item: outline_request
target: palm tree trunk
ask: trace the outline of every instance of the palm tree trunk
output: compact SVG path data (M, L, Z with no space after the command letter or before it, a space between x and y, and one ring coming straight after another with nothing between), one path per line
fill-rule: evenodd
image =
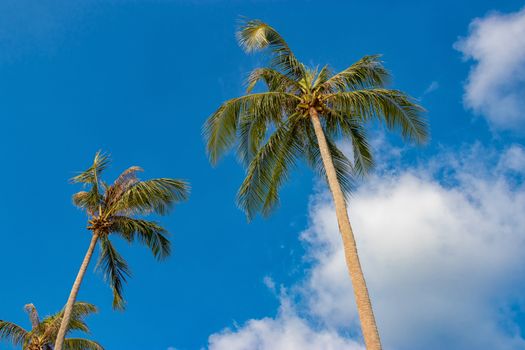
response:
M75 305L77 295L84 276L92 256L98 239L98 234L94 233L91 240L90 244L80 268L74 283L67 302L65 307L63 316L57 336L54 350L62 350L65 336L67 331L73 307L74 303Z
M356 244L347 211L344 194L337 179L336 172L320 120L317 112L314 108L310 108L310 115L317 139L330 190L332 194L335 206L339 229L342 237L346 263L351 279L355 297L364 340L367 350L381 350L381 343L369 295L364 276L361 267L358 255Z

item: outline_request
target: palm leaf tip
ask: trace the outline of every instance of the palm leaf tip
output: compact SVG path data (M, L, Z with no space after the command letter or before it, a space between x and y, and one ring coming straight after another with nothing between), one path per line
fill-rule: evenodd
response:
M112 211L116 213L130 213L147 214L154 212L160 215L165 215L176 202L184 201L188 199L190 190L190 186L186 181L168 178L160 178L137 182L124 192L116 202L112 204Z
M98 343L94 341L89 340L80 338L66 338L64 341L64 350L104 350L104 348Z
M123 216L116 216L114 218L111 230L122 237L129 242L132 242L137 239L149 248L156 259L162 260L170 255L171 251L171 243L167 237L169 233L162 227L155 222L140 219L136 219Z
M16 346L24 342L28 332L21 327L11 322L5 321L0 320L0 340L4 339L12 342L12 344Z
M95 268L102 270L104 277L110 284L113 294L113 308L121 310L125 308L125 302L123 298L123 288L127 278L131 276L131 271L126 261L117 251L113 246L108 238L104 237L101 241L101 250L99 259Z
M76 302L73 307L72 313L73 313L75 317L80 318L82 318L90 314L97 313L98 313L98 308L94 305L90 303L84 302Z
M103 152L99 150L95 155L92 165L89 168L70 179L71 183L75 183L94 184L97 180L97 178L103 170L107 168L110 162L109 154Z
M270 26L260 20L257 19L253 20L241 20L239 28L236 34L239 45L247 52L251 52L262 49L266 48L270 44L267 38L267 31L272 29Z

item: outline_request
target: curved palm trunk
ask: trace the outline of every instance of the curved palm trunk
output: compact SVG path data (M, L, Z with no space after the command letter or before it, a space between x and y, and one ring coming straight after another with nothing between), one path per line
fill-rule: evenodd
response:
M346 263L351 279L357 306L358 313L361 324L364 341L368 350L381 350L381 343L369 295L364 276L361 267L359 259L355 240L347 212L344 195L337 178L336 173L325 136L317 112L314 108L310 108L310 115L317 139L328 182L334 201L339 228L342 238Z
M71 317L71 313L81 284L86 271L94 251L98 238L98 234L93 234L90 244L80 268L74 283L67 302L64 311L64 313L57 336L54 350L62 350L65 336L69 323Z

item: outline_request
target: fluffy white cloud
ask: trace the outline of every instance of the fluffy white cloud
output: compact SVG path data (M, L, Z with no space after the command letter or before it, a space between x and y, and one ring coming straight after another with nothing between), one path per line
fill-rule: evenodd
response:
M385 349L397 350L442 349L504 349L509 350L525 348L525 341L513 319L525 281L525 150L520 146L512 146L501 152L490 151L476 145L458 155L444 154L416 168L406 169L396 174L387 173L372 178L353 195L349 209ZM359 349L354 340L359 340L357 316L350 283L346 270L334 212L329 195L324 192L313 196L310 212L310 226L301 236L307 246L307 257L313 262L307 278L289 289L297 298L281 297L281 309L275 317L249 321L242 326L212 335L209 340L210 350L285 349ZM302 301L298 304L291 303L290 299Z
M286 295L281 295L281 306L278 315L274 318L265 318L258 320L250 320L241 328L233 331L229 329L213 335L209 339L209 350L215 350L317 350L321 349L326 350L365 350L363 346L352 340L343 337L333 330L325 329L317 329L296 314L295 307L290 302Z
M525 124L525 9L518 12L508 14L492 13L483 18L477 18L471 22L468 36L455 43L454 47L463 53L465 58L474 60L475 64L471 69L465 88L464 102L467 107L485 116L494 127L504 129L517 128L521 129Z

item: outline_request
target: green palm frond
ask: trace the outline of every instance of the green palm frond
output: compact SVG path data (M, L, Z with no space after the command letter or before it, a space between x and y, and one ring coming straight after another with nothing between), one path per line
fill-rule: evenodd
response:
M344 132L350 139L352 143L353 159L353 168L357 176L364 176L372 169L374 165L374 161L372 153L369 142L367 140L366 132L364 128L358 123L350 121Z
M71 320L73 321L78 320L82 320L86 317L92 314L97 313L98 313L98 308L94 305L90 303L84 302L76 302L73 307L72 312Z
M327 82L333 75L333 74L331 70L328 65L325 65L317 75L316 79L315 80L312 84L312 86L314 89Z
M112 221L111 232L120 235L129 242L132 242L137 239L148 247L149 247L153 254L158 259L162 259L168 257L171 251L170 242L166 236L168 232L155 222L127 217L125 216L115 216Z
M189 185L184 181L168 178L160 178L136 182L126 190L107 210L106 215L135 214L149 214L153 212L164 216L172 206L177 202L187 200L189 193Z
M207 150L211 163L215 165L223 153L235 143L240 119L245 116L252 115L264 115L266 119L276 123L281 122L284 111L292 111L300 100L294 95L286 92L270 91L270 92L250 94L242 97L232 99L227 101L216 110L208 119L205 124L203 131L205 137L207 141Z
M89 340L81 338L66 338L64 342L64 350L104 350L104 349L101 345L96 342Z
M108 281L113 292L113 308L118 309L124 309L125 305L125 302L123 298L123 286L127 278L131 276L131 272L124 258L118 253L109 240L106 235L100 238L100 244L101 250L98 262L96 268L102 270L105 279Z
M293 93L298 92L302 90L302 88L296 81L291 79L287 76L271 68L257 68L252 71L249 76L246 83L247 86L246 93L251 93L256 84L260 81L263 81L270 92L286 92Z
M0 340L6 340L11 342L14 346L21 345L25 340L28 333L25 329L13 323L6 321L0 320Z
M253 103L248 110L241 114L238 121L238 129L236 137L239 140L237 150L237 155L242 163L248 165L255 154L260 147L266 136L268 129L272 127L279 127L284 121L283 117L288 113L292 113L299 102L298 98L293 98L290 104L285 104L279 103L275 106L267 108L264 103Z
M295 79L300 78L304 75L304 66L299 62L286 42L277 31L265 23L259 20L250 20L243 23L237 33L237 37L240 45L246 52L250 52L262 50L266 48L270 49L273 55L271 66L276 68L285 74Z
M89 332L89 328L83 319L93 313L99 312L96 306L92 304L84 302L76 302L73 306L70 321L68 325L68 332L75 331ZM38 328L31 331L31 334L41 335L50 342L54 341L59 330L63 315L63 310L43 319Z
M346 69L331 77L319 85L319 89L324 92L334 92L338 91L342 92L350 90L355 90L371 88L381 88L389 81L390 77L388 71L384 68L380 59L381 55L372 55L368 56L365 56Z
M421 115L424 111L422 107L413 102L407 95L402 92L397 90L379 89L365 89L347 92L341 92L327 95L326 101L335 112L344 115L360 116L365 121L376 119L385 123L388 128L392 130L400 129L402 135L405 139L419 143L424 143L428 137L428 127L426 122Z
M102 197L96 191L96 187L94 186L88 191L80 191L74 194L72 198L73 204L77 207L85 210L90 213L94 213L99 207L101 203Z
M343 137L350 140L352 145L353 159L353 167L354 171L357 176L364 176L371 170L374 165L373 157L368 140L367 141L366 131L359 118L348 116L343 116L333 111L328 111L325 115L326 134L333 138Z
M263 114L248 114L239 119L237 155L242 164L247 166L253 158L261 146L262 142L265 140L269 127L270 122L267 119L267 115Z
M81 191L72 196L74 205L91 213L95 212L98 208L102 199L99 188L100 182L99 175L106 169L110 162L109 155L105 154L100 151L98 151L91 166L86 170L71 179L71 182L76 183L82 183L85 185L90 185L91 189L88 191Z
M345 194L350 194L354 186L354 181L353 177L354 172L354 168L352 163L336 145L330 138L326 138L329 150L336 173L337 178L340 185ZM326 179L326 174L324 165L321 156L320 151L314 131L312 127L308 126L307 133L309 141L306 153L307 160L310 165L316 172L320 176Z
M263 215L268 215L278 202L278 191L283 181L286 180L288 172L296 162L302 151L301 145L295 134L297 124L293 123L297 120L292 117L286 124L281 126L273 133L265 144L260 148L248 167L246 178L242 184L237 195L237 203L246 213L249 220L251 220L257 211L262 211Z
M105 154L100 151L98 151L95 156L94 160L92 164L88 169L73 177L71 180L74 183L81 183L94 185L98 185L99 175L106 169L110 162L109 155Z

